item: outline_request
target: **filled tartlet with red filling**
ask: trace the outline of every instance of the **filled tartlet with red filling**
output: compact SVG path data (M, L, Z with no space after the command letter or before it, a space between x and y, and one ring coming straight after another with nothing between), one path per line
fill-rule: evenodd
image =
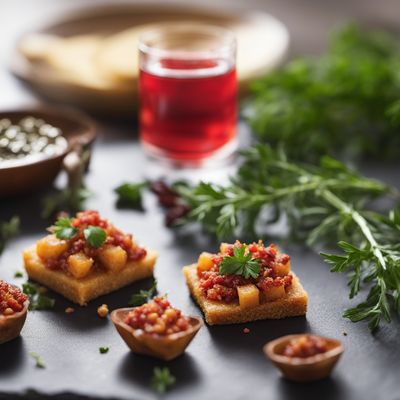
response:
M11 340L19 336L21 330L25 322L29 303L28 298L20 289L15 286L10 284L3 280L0 280L0 344Z
M290 258L287 254L280 253L275 245L264 246L262 241L246 244L237 241L233 244L222 243L219 252L214 254L203 252L199 257L197 263L183 268L183 270L187 283L192 295L202 309L209 324L224 324L244 322L260 319L272 319L303 315L306 313L308 297L296 275L291 271Z
M139 246L134 240L131 234L126 234L105 219L101 218L97 211L88 210L76 214L74 218L61 217L48 229L50 234L40 240L33 246L24 251L25 268L30 278L50 288L71 300L82 305L86 304L90 300L120 288L138 280L152 276L157 256L155 252Z
M339 340L312 335L304 334L299 334L295 335L290 335L279 338L268 343L264 347L264 351L266 355L282 373L282 375L288 379L300 382L306 382L313 381L325 378L329 376L344 350L342 343Z
M170 360L182 354L202 325L201 318L190 316L185 316L179 309L172 307L169 301L162 297L157 297L149 302L141 306L133 308L125 308L114 310L110 316L117 330L130 349L135 353L148 355L166 360Z

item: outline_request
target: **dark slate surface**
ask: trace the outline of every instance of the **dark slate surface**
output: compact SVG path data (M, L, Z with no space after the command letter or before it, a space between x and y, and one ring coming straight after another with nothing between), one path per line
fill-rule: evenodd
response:
M203 327L183 357L167 363L130 353L109 320L100 319L96 313L97 306L105 302L113 309L127 304L129 295L150 282L142 282L96 300L87 307L77 308L74 314L66 315L63 310L71 304L56 294L56 310L30 313L20 338L0 347L0 398L15 398L26 395L36 399L50 394L67 399L84 396L98 398L139 399L154 399L158 397L149 387L149 380L154 366L168 365L177 380L177 386L165 397L173 399L284 399L297 398L320 399L400 399L399 373L400 345L398 320L380 330L376 337L370 334L365 324L352 324L341 317L342 310L350 305L344 277L329 272L329 268L317 254L284 244L284 249L292 255L292 264L311 297L307 318L294 318L278 321L265 321L231 326ZM139 179L151 173L128 127L125 136L116 135L118 130L102 129L108 134L97 142L87 185L97 193L87 206L97 209L123 229L134 233L140 243L157 249L160 253L156 273L161 293L168 292L171 301L187 313L199 315L199 310L190 298L181 273L181 267L194 261L201 250L215 250L218 243L197 233L178 234L164 227L162 214L151 194L145 198L146 213L115 209L112 189L122 181ZM331 379L307 385L294 384L282 379L277 371L261 352L263 344L282 335L301 332L310 332L342 339L346 350ZM0 202L0 216L4 218L18 212L22 219L22 234L8 246L0 261L0 277L21 285L25 279L13 279L15 271L22 269L21 251L42 236L48 223L39 217L39 202L42 192ZM400 185L399 178L395 168L382 168L372 171ZM37 369L28 352L38 352L46 362L47 369ZM100 355L99 346L110 346L109 354ZM249 327L252 333L245 335L242 331L244 327Z

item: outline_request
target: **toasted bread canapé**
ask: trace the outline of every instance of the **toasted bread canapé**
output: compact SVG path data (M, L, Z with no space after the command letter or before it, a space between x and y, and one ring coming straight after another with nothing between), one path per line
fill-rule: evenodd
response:
M157 257L157 253L138 246L130 234L125 234L99 215L96 211L89 210L77 213L75 218L59 218L53 226L49 228L50 234L40 240L33 246L27 249L23 253L25 268L30 279L34 280L61 294L72 301L84 306L88 301L121 288L138 280L152 276Z
M290 256L280 253L275 245L264 246L261 241L247 245L237 241L233 244L221 243L220 251L216 254L202 253L199 258L197 263L184 267L183 272L188 286L193 297L202 309L208 325L240 323L263 319L278 319L293 316L306 315L308 296L296 275L290 271Z

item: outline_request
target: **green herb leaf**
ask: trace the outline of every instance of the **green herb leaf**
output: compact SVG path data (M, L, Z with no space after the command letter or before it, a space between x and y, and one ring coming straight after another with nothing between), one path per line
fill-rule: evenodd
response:
M23 289L23 293L29 296L29 310L46 310L53 309L55 305L55 300L41 293L40 292L40 286L37 284L31 282L27 282L22 285Z
M155 367L153 370L153 375L151 381L151 387L156 391L161 394L163 394L168 390L176 383L176 379L171 373L168 367L160 368L162 367Z
M220 275L226 275L231 274L244 276L246 279L251 278L257 278L260 272L261 266L260 261L252 258L252 253L250 252L246 253L246 245L239 246L241 247L235 246L234 249L234 256L225 256L220 264L219 271Z
M55 223L52 229L57 238L62 239L66 239L66 240L70 239L74 237L78 231L78 228L72 226L72 218L59 218Z
M107 353L109 351L109 347L100 347L99 350L100 353L103 354Z
M30 352L29 355L34 359L36 363L36 367L38 368L42 368L42 369L46 368L46 366L41 356L38 354L34 352Z
M138 306L142 305L148 302L149 301L156 295L157 291L157 280L153 278L153 282L151 287L147 290L141 290L137 293L133 294L130 299L128 304L135 307Z
M16 271L14 275L15 278L19 278L23 277L23 273L20 271Z
M95 226L89 226L88 228L84 229L84 234L85 238L87 241L92 247L99 248L103 245L106 240L107 236L107 235L106 231L99 227Z
M20 221L19 217L15 216L14 216L7 222L1 222L0 220L0 256L2 253L6 245L7 241L18 234L20 225Z
M120 206L127 206L136 209L142 209L142 190L148 186L148 181L136 183L125 183L119 186L114 190L118 195L118 199L117 201Z

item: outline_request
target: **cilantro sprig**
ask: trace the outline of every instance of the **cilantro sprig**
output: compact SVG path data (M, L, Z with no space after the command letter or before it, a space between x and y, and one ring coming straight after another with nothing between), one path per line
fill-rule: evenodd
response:
M46 310L54 308L55 304L55 300L47 296L40 292L40 286L37 284L31 282L27 282L22 285L23 289L23 293L29 297L29 310Z
M124 183L113 190L118 195L117 204L122 207L128 207L136 209L142 209L142 190L146 188L150 184L146 181L135 183Z
M153 375L151 381L151 387L156 391L161 394L163 394L168 390L176 383L176 379L171 373L168 367L160 368L162 367L155 367L153 371Z
M105 230L99 227L95 226L88 226L84 231L84 236L87 241L92 247L99 248L103 245L106 240L107 236L107 234Z
M233 256L225 256L221 262L219 268L219 273L222 275L226 275L231 274L244 276L246 279L251 278L257 278L260 272L261 267L259 259L254 259L251 252L246 252L246 245L238 246L235 245L233 252L234 252Z
M55 223L53 227L52 226L52 230L58 239L64 239L68 240L73 238L76 234L78 232L78 228L72 226L72 218L59 218Z
M157 292L157 280L153 278L153 282L151 287L147 290L141 290L137 293L133 294L130 299L128 304L135 307L140 306L146 303L154 297Z

